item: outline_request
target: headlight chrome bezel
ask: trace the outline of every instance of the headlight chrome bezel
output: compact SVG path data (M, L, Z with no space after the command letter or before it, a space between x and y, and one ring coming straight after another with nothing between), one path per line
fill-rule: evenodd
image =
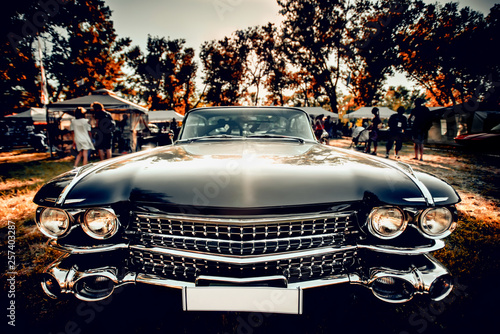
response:
M109 208L90 208L92 209L87 209L81 218L81 226L84 232L91 237L95 239L102 240L108 239L114 236L118 232L119 226L119 220L114 210ZM113 216L112 220L113 220L111 228L104 233L100 233L96 231L96 229L91 227L91 223L89 221L89 215L94 211L104 212Z
M425 236L432 239L440 239L444 238L448 236L453 232L457 225L452 212L446 207L433 207L424 210L418 218L418 223L419 231ZM445 228L441 229L441 231L437 233L432 232L425 226L430 224L426 223L426 218L436 210L446 210L446 213L449 217L449 222L447 223Z
M368 217L367 221L368 229L370 234L378 238L386 240L395 238L402 234L406 229L408 225L408 218L405 212L401 208L394 206L382 206L380 207L376 207L372 209ZM377 213L382 210L393 210L399 212L401 216L401 224L396 232L390 234L386 234L382 233L379 229L375 227Z
M73 217L64 210L58 208L46 207L42 207L37 213L36 222L37 226L41 233L48 237L53 239L63 237L69 232L74 221ZM63 228L58 232L54 232L50 230L47 226L47 222L43 221L47 218L44 218L46 214L51 211L58 212L63 214L66 219Z

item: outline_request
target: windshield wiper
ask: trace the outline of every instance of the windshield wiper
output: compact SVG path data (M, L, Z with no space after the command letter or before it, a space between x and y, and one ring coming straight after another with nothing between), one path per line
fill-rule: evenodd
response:
M298 142L303 143L306 141L302 138L298 137L281 135L271 134L263 134L259 135L249 135L245 137L248 138L271 138L286 139L300 141Z

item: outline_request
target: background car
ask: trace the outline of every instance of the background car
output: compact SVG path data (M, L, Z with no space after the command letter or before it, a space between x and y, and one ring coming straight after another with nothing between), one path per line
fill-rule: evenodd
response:
M455 137L455 143L468 147L485 150L500 150L500 124L494 126L489 132L485 132L470 134L466 134Z

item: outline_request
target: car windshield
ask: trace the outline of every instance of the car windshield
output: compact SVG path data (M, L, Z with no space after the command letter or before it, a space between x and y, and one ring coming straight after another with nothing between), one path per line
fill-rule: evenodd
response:
M228 108L202 108L189 112L184 120L183 129L179 139L181 140L188 140L208 138L267 138L271 137L284 138L290 137L305 140L315 140L307 114L301 110L290 108L286 108L262 107L258 108L244 107L232 107Z

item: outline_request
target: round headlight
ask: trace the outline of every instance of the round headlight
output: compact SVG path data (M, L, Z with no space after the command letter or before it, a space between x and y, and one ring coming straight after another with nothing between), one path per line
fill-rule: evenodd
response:
M64 235L67 231L70 225L70 219L68 215L65 211L59 209L49 208L45 208L41 213L37 222L38 227L43 234L51 238L55 238Z
M106 209L88 209L85 214L82 225L83 230L90 236L97 239L106 239L111 237L117 232L118 228L118 219L112 210Z
M389 239L394 238L401 234L405 230L407 223L404 213L399 208L393 207L382 207L373 209L369 216L368 221L368 226L370 233L382 239Z
M425 210L422 214L420 218L420 227L423 233L432 238L445 237L452 229L454 225L452 213L446 208L432 208Z

